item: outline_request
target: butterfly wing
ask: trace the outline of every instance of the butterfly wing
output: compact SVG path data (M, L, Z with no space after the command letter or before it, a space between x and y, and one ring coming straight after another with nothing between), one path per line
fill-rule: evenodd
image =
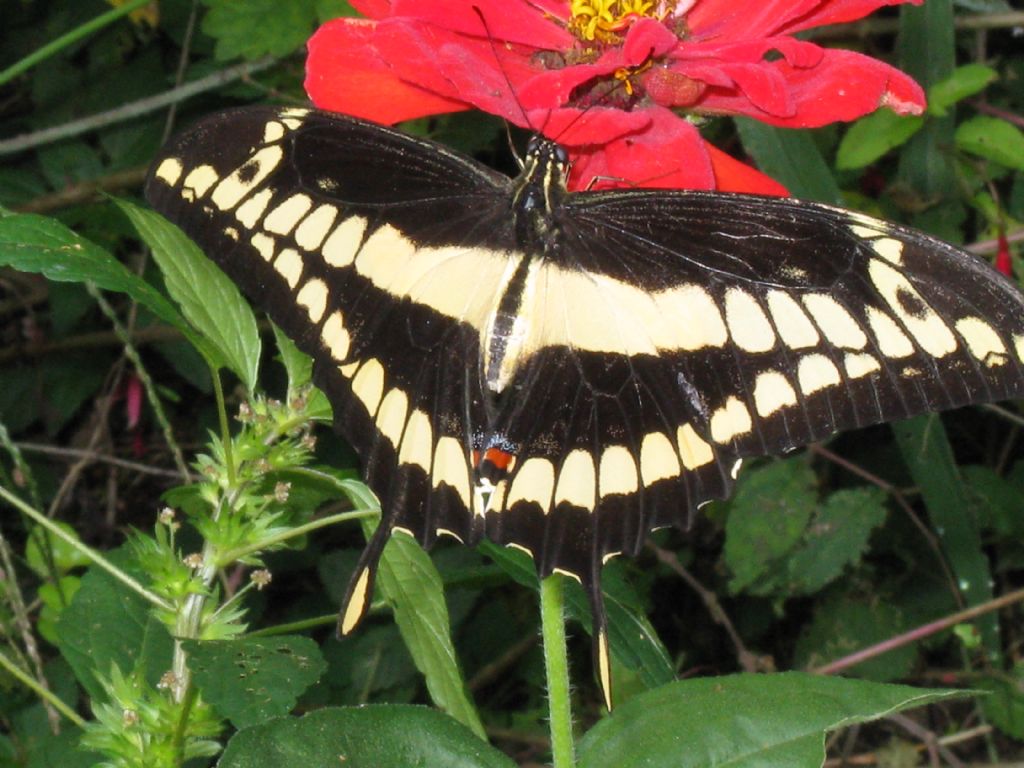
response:
M373 565L393 527L406 528L426 545L445 532L472 543L482 534L482 516L473 514L472 434L485 430L478 330L496 302L503 275L503 253L512 246L509 179L432 143L346 117L305 110L254 108L217 114L181 136L164 150L147 181L146 195L156 209L175 222L314 360L314 378L334 406L336 426L360 454L368 482L381 499L385 519L366 553L344 629L353 627L372 594ZM494 257L481 263L477 256L481 248Z

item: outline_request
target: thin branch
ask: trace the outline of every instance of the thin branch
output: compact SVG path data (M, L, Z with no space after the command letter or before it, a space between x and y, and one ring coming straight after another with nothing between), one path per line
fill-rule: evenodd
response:
M94 131L100 128L126 121L183 101L197 94L216 89L270 67L277 60L271 57L266 57L229 68L154 96L141 99L111 110L42 130L17 136L0 142L0 156L14 153Z
M859 663L900 647L916 642L944 630L1015 603L1024 601L1024 589L1020 589L989 601L974 606L920 626L827 664L811 669L812 674L834 674L854 666Z
M133 189L141 186L147 175L148 166L138 166L113 173L99 178L72 184L58 191L34 198L25 203L14 206L14 210L20 213L44 213L92 201L102 192L111 193L126 189Z
M747 649L730 619L713 592L707 589L682 565L674 554L655 545L649 541L647 545L662 563L684 580L699 597L716 623L723 627L733 645L740 664L745 671L750 672L762 671L764 667L758 656Z
M25 452L38 453L78 460L82 459L117 466L138 473L181 480L180 472L151 466L143 463L131 461L95 451L62 447L28 442L17 442L18 447ZM190 474L189 480L195 480L194 476Z
M869 18L841 24L825 26L805 31L805 35L808 39L821 40L845 40L897 33L901 27L899 18L887 18ZM959 31L1003 29L1024 26L1024 12L1014 12L968 15L959 15L954 18L954 29Z

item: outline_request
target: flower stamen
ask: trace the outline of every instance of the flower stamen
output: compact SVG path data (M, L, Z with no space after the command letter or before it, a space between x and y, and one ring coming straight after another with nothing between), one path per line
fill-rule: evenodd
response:
M580 39L610 43L619 42L621 33L628 29L631 24L639 18L650 17L663 21L671 13L675 3L651 0L570 0L571 28Z

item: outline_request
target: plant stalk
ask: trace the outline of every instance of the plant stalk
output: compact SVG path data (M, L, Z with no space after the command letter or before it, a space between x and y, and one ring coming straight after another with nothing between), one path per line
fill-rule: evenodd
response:
M558 573L541 580L540 589L541 622L549 704L549 724L552 747L553 768L574 768L575 760L565 626L564 617L564 599L562 578Z

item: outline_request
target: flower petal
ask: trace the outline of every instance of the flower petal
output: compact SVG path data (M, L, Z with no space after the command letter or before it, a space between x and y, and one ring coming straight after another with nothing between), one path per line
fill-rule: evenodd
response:
M845 23L863 18L881 7L905 4L920 5L924 0L832 0L821 4L818 9L795 22L779 28L778 32L792 33L818 26Z
M346 18L332 21L321 26L309 41L305 88L311 100L319 107L385 123L393 123L426 115L468 109L468 104L445 95L426 90L395 75L386 61L380 57L373 43L377 22L360 19Z
M788 196L789 192L782 184L751 166L736 159L708 143L707 147L710 157L715 179L715 187L718 191L779 196Z
M706 143L693 125L661 107L653 107L644 111L651 117L651 124L645 130L627 135L601 146L589 146L576 153L571 153L573 161L569 182L570 189L613 188L674 188L713 189L715 178Z
M385 18L391 15L392 4L391 0L350 0L350 5L357 11L365 17L372 19L380 19Z
M431 23L443 29L488 40L495 45L504 42L518 43L535 48L562 50L572 47L574 39L564 26L555 22L541 9L523 0L433 0L392 0L392 17L415 19Z
M622 47L625 66L636 67L642 65L649 59L662 56L675 48L679 45L679 38L667 28L664 24L652 18L642 18L631 24Z
M759 107L744 93L709 88L698 107L714 113L744 114L774 125L789 127L816 127L839 121L851 121L871 112L882 106L888 106L899 114L922 114L925 102L923 90L910 77L884 63L855 52L826 49L820 65L808 68L791 67L783 59L772 63L786 82L795 107L790 115L769 112Z

